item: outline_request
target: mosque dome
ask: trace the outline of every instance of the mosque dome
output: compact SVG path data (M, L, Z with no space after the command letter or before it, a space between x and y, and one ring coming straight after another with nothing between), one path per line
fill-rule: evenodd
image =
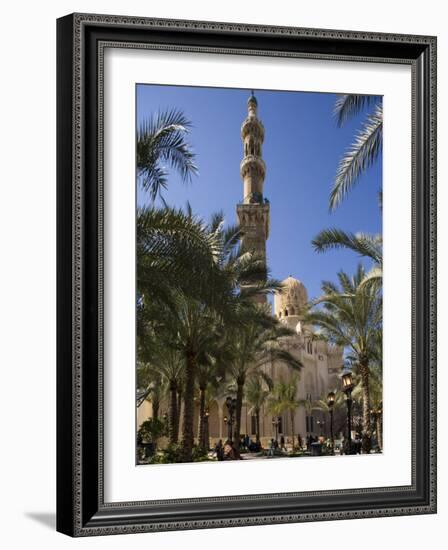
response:
M274 309L277 317L282 318L293 316L300 316L306 303L308 302L308 297L306 289L302 282L290 276L282 281L282 292L275 295L274 300Z

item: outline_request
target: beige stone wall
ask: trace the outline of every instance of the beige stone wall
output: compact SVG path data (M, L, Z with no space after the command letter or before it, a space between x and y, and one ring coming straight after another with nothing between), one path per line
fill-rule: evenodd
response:
M137 430L141 425L142 423L150 418L152 414L152 407L150 402L148 401L144 401L139 408L138 406L137 409Z

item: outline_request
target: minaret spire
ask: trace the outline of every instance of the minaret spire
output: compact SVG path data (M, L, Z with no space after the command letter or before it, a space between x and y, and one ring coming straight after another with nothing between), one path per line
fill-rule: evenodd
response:
M262 157L262 147L264 140L264 127L258 116L258 103L253 90L247 101L248 114L241 127L241 136L243 144L243 158L240 165L240 173L243 183L243 202L237 205L237 213L240 227L243 233L242 242L243 249L250 251L259 256L266 265L266 243L269 233L269 203L264 197L264 183L266 172L266 167ZM267 298L261 294L256 301L264 304Z

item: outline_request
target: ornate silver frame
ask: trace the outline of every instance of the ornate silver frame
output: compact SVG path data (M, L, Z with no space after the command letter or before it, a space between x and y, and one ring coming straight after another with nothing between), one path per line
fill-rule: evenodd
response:
M58 20L58 447L58 499L57 530L72 536L82 536L180 529L187 529L431 513L436 512L436 37L190 21L84 14L74 14ZM106 47L123 48L147 48L180 51L392 63L404 63L412 66L412 80L413 292L413 387L412 482L411 486L365 489L156 501L104 503L103 478L102 410L103 364L103 270L103 55ZM427 434L427 442L416 448L417 434Z

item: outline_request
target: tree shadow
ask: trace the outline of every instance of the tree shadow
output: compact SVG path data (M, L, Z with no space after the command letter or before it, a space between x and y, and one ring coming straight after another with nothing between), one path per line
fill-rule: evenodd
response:
M53 512L25 512L25 516L53 530L57 529L56 528L56 514Z

